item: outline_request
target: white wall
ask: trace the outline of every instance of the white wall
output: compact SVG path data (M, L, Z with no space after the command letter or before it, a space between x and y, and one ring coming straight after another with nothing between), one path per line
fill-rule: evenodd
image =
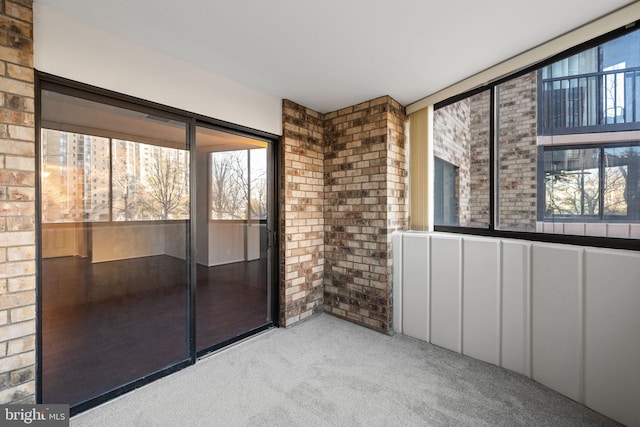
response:
M164 254L181 259L186 259L187 237L188 233L190 233L188 221L173 221L164 223Z
M165 254L165 224L161 222L150 222L148 223L93 223L91 231L92 247L92 259L93 263L108 261L127 259L141 257L161 255Z
M84 230L85 224L81 223L42 223L42 257L47 258L73 256L87 256L86 247L84 240Z
M236 262L245 261L245 233L246 225L243 223L219 222L211 222L209 225L209 245L208 249L209 255L208 266L212 266Z
M636 252L439 233L399 233L394 236L394 273L394 324L397 331L523 374L615 420L630 426L640 426L640 255Z
M177 108L274 134L281 135L281 99L256 90L161 53L131 42L67 16L49 7L35 2L34 7L34 62L37 70Z

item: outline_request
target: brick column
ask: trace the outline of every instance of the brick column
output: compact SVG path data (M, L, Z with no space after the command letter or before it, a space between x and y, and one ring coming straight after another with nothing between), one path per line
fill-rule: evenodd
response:
M0 270L0 403L35 403L35 294L35 154L33 43L32 0L1 0L0 5Z
M323 115L286 99L283 103L283 134L281 152L281 172L280 207L281 211L280 242L281 248L280 325L288 326L313 314L322 311L323 301L324 244L323 237L324 226L323 209L324 202L323 193L323 142Z
M324 310L333 314L385 333L392 332L392 272L391 233L406 228L407 220L406 191L405 115L404 108L390 97L385 96L325 115L325 219L326 227L325 241Z
M405 143L406 115L402 106L390 97L386 96L323 115L289 101L283 101L283 115L281 209L281 248L283 256L281 268L281 324L287 326L322 310L385 333L392 332L392 232L406 228L408 214L406 200L407 171Z

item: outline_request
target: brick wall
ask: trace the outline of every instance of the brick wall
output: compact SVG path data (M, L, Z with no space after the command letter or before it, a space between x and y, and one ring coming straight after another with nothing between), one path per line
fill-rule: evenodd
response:
M405 199L406 171L404 124L406 120L403 107L389 97L383 97L325 115L325 250L324 303L325 311L383 332L390 332L392 328L391 295L391 232L405 228L407 211Z
M383 332L390 332L392 315L391 235L393 231L405 229L407 224L405 131L406 115L402 106L389 97L383 97L323 115L286 100L283 105L283 116L281 206L281 246L283 257L281 268L281 325L288 326L317 312L323 310Z
M32 2L28 0L4 1L0 2L0 266L0 403L35 403L35 335L36 331L35 288L35 163L34 96Z
M499 151L498 155L499 171L498 228L505 230L536 232L537 182L537 148L536 144L537 132L537 86L536 73L535 71L504 83L498 87L498 135Z
M536 125L536 73L534 72L500 85L498 93L499 117L498 134L499 156L499 202L497 206L499 216L498 227L505 230L526 231L535 231L537 182L536 177ZM434 115L434 155L458 167L459 222L461 226L485 228L489 223L490 193L490 111L490 95L487 90L437 110Z
M323 150L324 146L324 120L323 115L286 99L283 103L283 136L281 142L281 183L280 187L281 213L280 243L281 247L280 322L281 326L288 326L322 310L323 304L324 236L323 196L324 182Z
M468 225L472 227L486 227L490 221L490 148L489 144L490 138L490 91L485 91L470 97L470 144L469 148L470 164L470 191L471 197L469 203L470 219Z
M460 226L471 226L471 175L470 145L471 137L471 104L469 98L462 100L439 109L434 112L433 126L434 130L434 156L458 167L458 173L456 184L458 195L458 218Z

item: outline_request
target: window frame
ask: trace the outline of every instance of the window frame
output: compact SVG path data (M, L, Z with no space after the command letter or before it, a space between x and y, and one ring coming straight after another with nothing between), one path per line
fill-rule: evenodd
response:
M502 230L496 227L498 219L497 205L498 201L497 148L496 122L497 106L497 86L532 72L540 73L544 67L558 61L625 35L634 31L640 31L640 20L629 24L563 51L546 59L514 72L500 77L475 88L458 94L433 104L433 111L472 96L480 92L489 90L491 95L489 144L490 156L490 172L489 189L490 199L488 228L481 228L458 226L433 225L433 230L437 232L443 232L535 241L597 247L640 251L640 240L632 238L620 238L546 233ZM543 156L538 155L536 162L539 170L544 168L544 160ZM538 200L538 211L540 207L540 198L541 192L537 190ZM538 173L537 185L540 190L540 174ZM541 126L541 115L538 115L538 126ZM538 84L538 96L541 88ZM430 200L434 201L433 194ZM542 195L544 204L544 193Z
M545 190L538 192L537 221L553 222L554 219L558 219L564 223L570 222L585 223L628 223L639 224L640 220L630 219L629 212L626 216L606 215L605 208L606 154L606 149L627 148L636 148L640 149L640 140L633 142L608 142L581 144L561 145L552 146L544 145L538 146L538 157L543 157L544 162L544 152L591 149L598 150L598 180L599 184L598 197L598 214L593 216L583 215L574 215L570 214L554 216L546 216L545 212L546 204L545 196L546 192L545 173L544 169L538 169L538 188L542 188Z

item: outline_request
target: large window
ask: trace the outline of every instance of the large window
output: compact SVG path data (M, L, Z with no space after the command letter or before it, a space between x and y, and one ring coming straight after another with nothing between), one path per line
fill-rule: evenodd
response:
M65 222L98 221L110 220L110 170L109 139L93 136L42 128L41 137L42 201L42 217L44 223Z
M477 90L436 105L434 109L433 146L435 170L434 207L436 229L476 229L480 232L509 232L554 234L633 239L640 235L640 178L639 174L640 136L640 31L622 30L602 38L603 42L586 44L583 50L551 60L490 84L482 91ZM455 218L451 219L452 204L455 199Z
M490 92L484 91L437 109L434 115L434 150L436 174L435 193L438 200L435 205L436 225L458 225L466 227L488 228L490 223L490 194L489 190L490 172L490 113Z
M540 216L545 221L557 219L574 222L580 221L589 222L609 221L621 222L625 221L634 222L640 220L640 182L638 173L640 166L640 145L604 145L584 147L545 147L543 151L544 165L544 209Z
M547 135L635 129L640 121L640 111L637 101L640 90L640 33L636 31L584 51L541 68L539 72L541 97L540 102L540 133Z
M189 155L187 151L177 149L122 140L112 140L113 166L112 190L113 198L113 221L187 219L189 212Z
M42 217L45 223L184 219L188 218L189 200L189 151L162 146L43 128L41 132L42 193L43 197Z

